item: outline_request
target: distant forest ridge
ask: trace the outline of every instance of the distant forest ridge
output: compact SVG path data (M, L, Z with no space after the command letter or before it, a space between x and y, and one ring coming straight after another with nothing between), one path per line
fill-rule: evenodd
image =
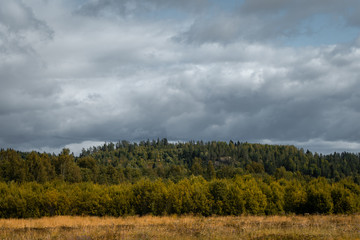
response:
M215 178L224 179L246 174L269 175L278 179L284 177L290 178L295 175L310 178L324 177L333 181L339 181L344 178L348 178L360 185L360 154L344 152L325 155L314 153L288 145L276 145L215 141L208 142L198 141L181 142L173 143L164 138L150 141L130 142L125 140L114 143L105 143L100 146L83 149L79 156L72 155L69 149L64 149L58 155L46 153L16 151L11 149L0 150L0 181L8 182L12 181L19 182L35 181L41 183L57 179L63 180L67 182L89 182L104 184L115 184L123 182L134 182L144 177L154 180L159 178L171 180L175 182L191 176L203 176L207 181Z

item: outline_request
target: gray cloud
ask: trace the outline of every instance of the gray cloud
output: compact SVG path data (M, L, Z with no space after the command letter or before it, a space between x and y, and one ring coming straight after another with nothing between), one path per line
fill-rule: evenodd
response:
M301 8L292 1L274 1L269 5L268 1L245 1L243 5L231 10L219 10L219 15L213 14L214 6L205 1L197 1L201 14L196 14L192 11L190 2L169 1L92 1L78 6L74 3L49 1L41 4L33 0L28 2L20 1L2 1L4 5L12 4L23 11L23 16L28 20L12 20L13 14L0 18L0 78L2 87L0 91L0 147L52 149L86 141L115 141L121 139L137 140L166 137L172 140L235 140L255 142L292 143L303 146L313 146L325 152L337 143L345 149L354 150L360 142L360 127L356 122L360 112L359 103L360 77L358 69L360 62L360 39L350 43L292 48L283 46L278 42L269 43L268 39L280 36L278 30L295 29L304 21L317 13L330 13L337 16L334 10L338 6L344 16L353 16L336 2L332 2L325 10L319 8L325 3L315 0L313 11L307 3ZM166 16L164 21L152 20L150 15L145 18L137 15L143 10L135 10L125 13L129 3L147 11L160 11L165 8L180 9L191 16L184 15L179 19ZM129 16L119 20L115 15L124 14Z
M44 114L55 105L51 99L56 93L56 85L44 77L45 63L39 55L36 49L36 45L40 43L44 44L53 38L53 32L45 22L36 18L31 8L27 6L21 1L15 1L2 1L0 5L0 78L1 82L0 95L0 133L1 137L0 144L7 146L20 146L25 142L33 142L43 134L42 127L46 128L49 123L42 118L46 116L38 114Z
M274 27L285 28L287 30L286 26L294 26L304 23L310 18L320 14L320 18L324 15L329 15L335 21L343 20L350 25L354 25L355 21L350 20L357 16L356 12L360 9L360 3L355 0L345 0L340 2L335 0L319 0L313 1L307 0L302 2L294 0L286 1L280 0L274 1L256 0L254 1L246 0L240 9L240 14L249 15L262 19L268 20L267 24L268 26L272 23L277 23L281 25Z
M266 41L271 42L301 36L313 36L329 28L360 28L360 23L358 13L360 9L360 3L355 0L338 1L334 0L329 1L319 0L314 1L278 0L274 1L258 0L245 0L230 12L224 12L219 9L217 14L203 15L195 19L192 25L183 32L178 35L175 39L188 43L194 43L198 44L214 42L224 44L232 43L240 40L265 42Z
M49 37L53 34L52 30L48 27L46 23L36 18L31 8L26 5L20 0L14 0L12 1L4 1L1 3L0 16L0 22L8 31L17 33L18 34L29 31L29 30L34 31L38 34L43 34L45 38Z
M166 13L159 12L159 11L168 9L172 9L189 12L198 12L207 7L211 3L207 0L185 0L183 1L169 0L119 0L121 1L112 0L98 0L82 4L76 12L82 14L92 16L102 16L115 15L123 17L133 17L134 14L138 15L146 13L160 13L158 14L166 16Z

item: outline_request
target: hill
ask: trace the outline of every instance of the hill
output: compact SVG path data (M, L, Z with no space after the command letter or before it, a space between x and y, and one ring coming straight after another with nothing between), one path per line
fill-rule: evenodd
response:
M347 153L323 155L290 146L285 146L227 142L201 142L169 143L166 139L136 143L121 141L116 144L110 143L86 149L76 158L67 148L57 155L45 153L29 152L21 152L10 149L0 151L0 217L35 217L61 215L89 215L102 216L190 214L198 214L206 216L214 215L269 215L294 213L299 214L310 213L333 214L360 213L359 154Z

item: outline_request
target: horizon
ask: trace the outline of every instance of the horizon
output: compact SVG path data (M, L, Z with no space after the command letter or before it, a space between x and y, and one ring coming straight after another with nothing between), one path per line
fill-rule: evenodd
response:
M88 141L80 143L66 145L66 146L58 148L50 148L28 149L21 149L9 148L17 151L26 152L31 152L33 151L41 153L53 154L57 155L61 153L63 149L69 149L71 154L72 154L76 157L79 157L83 149L86 150L90 149L94 147L100 147L106 144L113 143L116 147L116 144L121 142L126 141L132 144L138 144L141 142L151 141L149 142L160 140L167 139L168 143L170 144L187 143L192 142L196 144L199 142L203 142L204 144L214 142L225 142L228 144L232 141L233 143L237 143L244 144L244 143L253 144L269 145L278 146L294 146L299 150L303 149L305 151L303 152L310 151L312 154L329 155L336 153L341 153L345 152L348 153L359 154L360 152L352 151L342 151L340 147L338 151L327 152L315 151L310 149L306 147L306 145L301 146L297 146L293 144L279 143L268 143L267 141L259 142L238 141L228 140L229 141L224 140L220 141L212 140L208 141L198 140L190 140L186 141L182 140L170 140L166 138L160 139L148 139L144 140L130 141L123 139L116 141L106 141L102 142L98 141L97 142L93 141Z

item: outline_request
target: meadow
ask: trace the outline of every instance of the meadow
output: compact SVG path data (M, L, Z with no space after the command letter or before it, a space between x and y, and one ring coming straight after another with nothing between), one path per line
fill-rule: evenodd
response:
M200 216L174 216L155 217L157 216L132 216L116 218L112 217L65 216L47 217L35 219L0 219L0 239L67 239L82 240L105 239L218 239L288 239L294 240L301 239L360 239L360 215L314 215L302 216L298 215L286 216L227 216L223 217L217 216L206 217Z

